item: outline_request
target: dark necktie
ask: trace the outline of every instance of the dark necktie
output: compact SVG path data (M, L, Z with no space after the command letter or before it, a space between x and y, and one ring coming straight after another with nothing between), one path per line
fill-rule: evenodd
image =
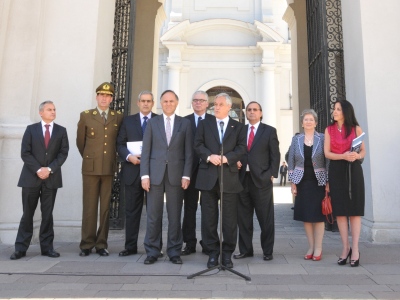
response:
M50 125L49 124L45 124L47 125L43 125L46 127L44 138L45 146L47 150L48 146L50 139L50 133L49 129Z
M197 127L199 123L202 119L201 115L200 117L199 115L197 124L196 128Z
M248 142L248 151L250 151L252 143L253 143L254 137L254 128L256 127L252 126L250 127L251 129L251 131L249 135Z
M142 130L142 134L144 137L145 130L147 125L147 121L148 117L146 116L143 117Z
M104 110L102 113L102 115L101 113L104 123L105 125L106 123L106 114Z

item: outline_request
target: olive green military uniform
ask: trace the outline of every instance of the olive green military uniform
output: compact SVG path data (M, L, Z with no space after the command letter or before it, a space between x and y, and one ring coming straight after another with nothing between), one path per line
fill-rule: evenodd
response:
M107 117L105 122L97 108L81 112L77 132L77 139L76 144L83 159L82 166L83 190L82 239L80 245L80 249L107 249L108 245L107 242L109 226L109 210L113 178L116 167L116 140L123 115L119 112L109 109ZM98 206L99 198L100 200L100 220L99 227L96 234Z

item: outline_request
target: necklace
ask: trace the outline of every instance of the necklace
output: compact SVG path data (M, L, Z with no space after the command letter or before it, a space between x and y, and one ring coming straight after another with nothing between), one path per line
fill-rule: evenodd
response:
M305 136L306 141L309 147L310 146L313 144L313 137L310 139L309 139Z
M339 132L342 132L342 128L339 128L339 125L337 125L337 128Z

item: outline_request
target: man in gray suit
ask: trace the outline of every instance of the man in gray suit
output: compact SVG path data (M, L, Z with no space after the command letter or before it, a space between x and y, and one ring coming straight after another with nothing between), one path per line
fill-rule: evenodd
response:
M161 251L160 247L162 232L161 233L164 201L164 191L166 195L166 204L168 215L168 225L167 252L171 262L175 264L183 264L180 257L183 241L181 226L181 213L183 201L183 192L189 187L192 163L192 134L190 121L174 114L179 102L178 96L171 90L165 90L161 96L161 103L163 114L152 118L148 123L143 140L140 172L143 189L147 191L147 227L144 244L147 256L143 264L153 264L159 256Z

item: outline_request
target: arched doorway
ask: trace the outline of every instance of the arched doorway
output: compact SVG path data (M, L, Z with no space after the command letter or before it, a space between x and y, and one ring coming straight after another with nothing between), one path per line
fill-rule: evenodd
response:
M225 86L218 86L211 88L206 91L209 96L209 107L206 112L214 115L214 104L213 106L215 96L220 93L226 93L231 97L232 101L232 108L229 114L231 118L242 123L245 123L245 112L244 114L245 105L243 100L240 94L235 90L229 87Z

